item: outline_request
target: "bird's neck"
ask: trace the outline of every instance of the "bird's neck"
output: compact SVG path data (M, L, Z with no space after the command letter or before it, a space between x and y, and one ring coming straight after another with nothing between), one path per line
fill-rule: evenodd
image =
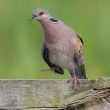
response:
M41 23L43 28L45 41L49 42L50 43L54 43L58 41L60 36L59 37L60 32L59 31L58 26L55 26L58 24L52 24L48 22L44 21L46 22L43 22Z
M51 23L47 21L42 21L44 22L41 22L44 32L45 41L50 43L61 42L63 38L63 41L67 42L65 41L69 40L73 39L73 36L74 34L71 28L70 28L62 22L55 23Z

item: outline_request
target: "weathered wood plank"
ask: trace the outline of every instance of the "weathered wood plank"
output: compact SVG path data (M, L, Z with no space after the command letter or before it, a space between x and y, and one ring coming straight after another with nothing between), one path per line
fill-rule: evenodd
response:
M79 87L75 88L73 88L73 84L70 82L71 83L67 83L67 80L0 80L0 110L96 110L94 109L101 110L110 110L110 80L108 77L108 79L88 80L80 80L80 84Z

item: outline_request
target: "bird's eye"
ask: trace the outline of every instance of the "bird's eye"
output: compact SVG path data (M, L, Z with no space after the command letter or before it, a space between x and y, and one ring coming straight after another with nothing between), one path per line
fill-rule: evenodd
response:
M43 15L44 13L45 12L40 12L39 15Z

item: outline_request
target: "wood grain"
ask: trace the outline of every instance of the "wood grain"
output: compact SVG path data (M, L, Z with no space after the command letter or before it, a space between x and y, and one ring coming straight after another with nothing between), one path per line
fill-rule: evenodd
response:
M80 84L78 87L74 87L72 83L71 82L67 83L67 80L0 80L0 110L110 110L110 79L108 78L99 78L101 79L93 80L80 80Z

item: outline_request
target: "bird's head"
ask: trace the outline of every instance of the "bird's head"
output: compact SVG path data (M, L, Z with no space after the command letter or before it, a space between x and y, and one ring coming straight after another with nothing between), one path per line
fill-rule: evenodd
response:
M32 19L35 19L40 21L41 20L46 19L44 18L49 18L50 16L48 12L44 9L39 9L41 8L37 9L34 9L32 12Z
M32 19L39 20L40 21L44 21L45 20L51 22L55 22L55 23L59 21L55 18L54 18L51 16L50 15L47 10L39 8L40 9L34 9L32 12Z

